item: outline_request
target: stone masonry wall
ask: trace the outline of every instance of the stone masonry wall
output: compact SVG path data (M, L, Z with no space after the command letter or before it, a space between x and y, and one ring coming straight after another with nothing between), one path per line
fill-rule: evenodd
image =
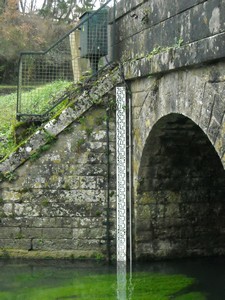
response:
M56 138L50 146L46 146L41 153L34 153L29 160L17 169L13 174L13 180L9 182L5 181L1 184L0 191L0 246L3 255L10 255L30 257L68 257L72 258L91 257L108 257L109 253L114 254L114 246L115 184L115 147L114 118L110 118L110 135L109 140L110 155L108 159L108 151L106 113L105 109L94 107L74 122ZM110 181L108 187L108 175Z
M150 1L138 0L129 1L121 0L116 11L116 49L117 51L116 56L118 60L124 61L137 59L162 52L169 48L190 47L194 50L185 51L180 58L171 53L170 60L171 64L178 64L177 60L183 65L191 64L193 60L198 58L199 55L209 61L215 57L220 58L224 56L222 44L224 45L225 24L224 20L225 16L225 0L201 0L181 1L167 0L163 1L155 0Z
M224 187L225 177L224 125L225 121L225 101L224 94L225 84L224 61L197 68L182 70L178 70L158 76L148 77L131 81L133 122L133 159L132 163L133 171L134 231L134 249L136 258L150 258L224 254L225 233L225 191Z
M116 39L118 60L123 62L125 77L129 81L132 97L133 153L132 163L134 212L133 229L135 258L152 258L197 255L225 254L224 200L225 199L224 182L225 155L224 148L224 65L225 27L224 0L184 1L143 1L134 0L129 2L121 0L116 22L118 33ZM158 127L156 136L152 133ZM164 117L165 124L161 124ZM169 119L174 114L174 119Z
M94 107L92 103L97 103L117 85L126 80L126 85L131 89L133 138L132 157L133 199L133 218L134 251L137 258L145 257L152 258L198 254L208 255L224 253L225 237L224 204L225 130L225 103L224 99L225 81L224 49L225 45L225 0L199 0L181 1L167 0L163 1L121 0L116 11L116 59L123 63L111 73L111 71L93 87L80 95L74 105L66 109L56 118L50 121L38 132L0 164L0 182L0 246L3 255L20 253L28 257L100 257L115 253L115 153L114 120L110 124L110 166L107 159L107 138L105 121L104 112L99 108ZM219 237L210 244L207 238ZM194 147L185 151L193 143ZM107 184L110 173L109 190ZM177 147L181 151L176 155ZM49 146L48 140L54 143ZM209 180L215 175L215 179Z

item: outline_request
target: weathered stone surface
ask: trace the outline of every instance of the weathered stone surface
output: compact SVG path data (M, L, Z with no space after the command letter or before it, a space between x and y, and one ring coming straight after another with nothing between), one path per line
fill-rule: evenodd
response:
M225 165L221 155L223 147L224 117L225 109L224 96L224 62L197 69L182 70L165 74L161 78L153 77L143 80L146 86L139 90L136 87L137 83L130 89L134 92L133 111L133 178L134 192L136 257L149 258L197 255L211 255L225 253L223 246L225 222L224 214L225 210L224 200L225 194L224 184L225 180L224 167ZM137 118L135 107L139 107L138 116Z
M4 161L0 165L0 172L4 173L8 172L12 172L27 160L40 149L40 147L45 145L48 141L48 136L50 135L57 136L77 119L83 115L86 111L92 107L94 103L103 101L104 96L111 91L115 85L122 81L121 74L120 70L116 68L111 72L110 76L105 76L100 80L98 85L93 87L92 90L88 91L85 90L79 98L75 102L73 108L69 107L64 110L57 119L53 119L46 124L43 129L37 131L25 144L26 145L20 147L14 152Z
M3 250L11 248L11 252L21 249L26 250L27 256L78 257L84 256L89 257L97 253L105 254L109 250L115 254L116 186L115 123L114 114L108 124L110 132L108 145L106 112L93 105L108 96L112 97L112 89L119 83L125 84L129 88L132 105L132 193L134 248L136 258L151 258L180 256L225 254L225 203L224 175L225 159L225 103L224 99L225 83L224 61L225 35L224 27L225 5L224 0L213 0L167 1L121 0L116 11L116 55L121 66L100 80L90 91L86 90L75 102L73 107L68 108L57 118L49 122L4 162L0 166L0 171L4 174L15 171L14 181L0 183L0 246ZM57 136L50 148L38 154L39 148L45 145L49 134ZM37 158L29 161L29 157Z
M168 47L176 49L182 45L184 52L170 55L168 59L171 65L163 66L169 70L179 65L186 66L193 62L195 63L223 57L222 46L224 43L224 38L222 38L224 31L224 4L223 0L192 1L175 1L169 0L162 2L155 0L153 1L143 1L143 3L133 3L126 14L116 20L117 37L117 55L118 60L122 57L125 61L131 59L135 60L151 53L156 54ZM162 63L162 58L157 57L158 64ZM126 8L125 0L119 4ZM155 66L151 72L158 70ZM173 56L176 56L176 61L174 62ZM124 11L120 10L119 15Z
M1 201L0 206L1 219L0 226L0 248L5 250L21 249L34 251L34 257L37 251L50 251L44 256L51 256L51 251L59 251L59 257L64 250L77 251L84 250L87 257L94 251L106 255L106 235L113 235L113 227L110 233L106 224L110 222L109 218L114 214L107 214L108 205L107 200L107 175L110 181L112 175L107 173L108 168L107 164L115 158L115 145L111 149L111 158L107 156L107 141L106 137L107 125L104 119L105 109L97 107L83 115L82 122L73 122L69 130L62 133L47 151L43 151L35 160L30 160L19 167L14 182L3 182L0 188ZM110 144L115 144L115 133L110 134L111 139ZM114 129L114 117L110 117L110 127ZM113 197L109 209L116 210ZM112 240L111 245L115 243Z

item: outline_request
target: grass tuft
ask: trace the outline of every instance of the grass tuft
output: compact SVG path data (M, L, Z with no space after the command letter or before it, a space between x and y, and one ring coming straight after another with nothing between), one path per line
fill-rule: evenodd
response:
M0 156L0 160L1 160L15 149L17 145L21 140L16 139L16 131L22 126L26 127L26 124L16 121L16 110L17 94L16 92L6 95L0 95ZM22 101L23 112L35 114L40 114L45 113L48 108L55 104L59 98L69 87L72 83L65 81L55 81L57 82L50 83L29 91L23 93L23 103ZM36 127L34 125L32 131L32 124L28 125L26 132L23 131L25 139L35 131ZM54 113L62 108L62 106L65 106L65 100L61 104L56 107Z

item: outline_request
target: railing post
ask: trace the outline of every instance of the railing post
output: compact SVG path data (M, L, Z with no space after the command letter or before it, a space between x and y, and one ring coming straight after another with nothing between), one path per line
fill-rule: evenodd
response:
M17 98L16 113L16 117L18 121L20 120L21 104L21 95L22 79L22 55L21 55L19 60L18 71L18 77L17 94Z
M114 63L115 59L115 43L116 27L116 0L112 0L114 1L113 14L113 28L112 32L113 30L112 36L113 34L112 41L112 60Z

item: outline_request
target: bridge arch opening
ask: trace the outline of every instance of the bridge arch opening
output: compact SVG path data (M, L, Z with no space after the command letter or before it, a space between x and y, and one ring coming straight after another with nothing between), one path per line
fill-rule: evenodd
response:
M179 114L169 114L158 121L151 131L144 147L139 172L137 194L135 202L135 249L137 258L142 259L198 256L221 255L225 254L225 172L219 157L207 136L191 119Z

